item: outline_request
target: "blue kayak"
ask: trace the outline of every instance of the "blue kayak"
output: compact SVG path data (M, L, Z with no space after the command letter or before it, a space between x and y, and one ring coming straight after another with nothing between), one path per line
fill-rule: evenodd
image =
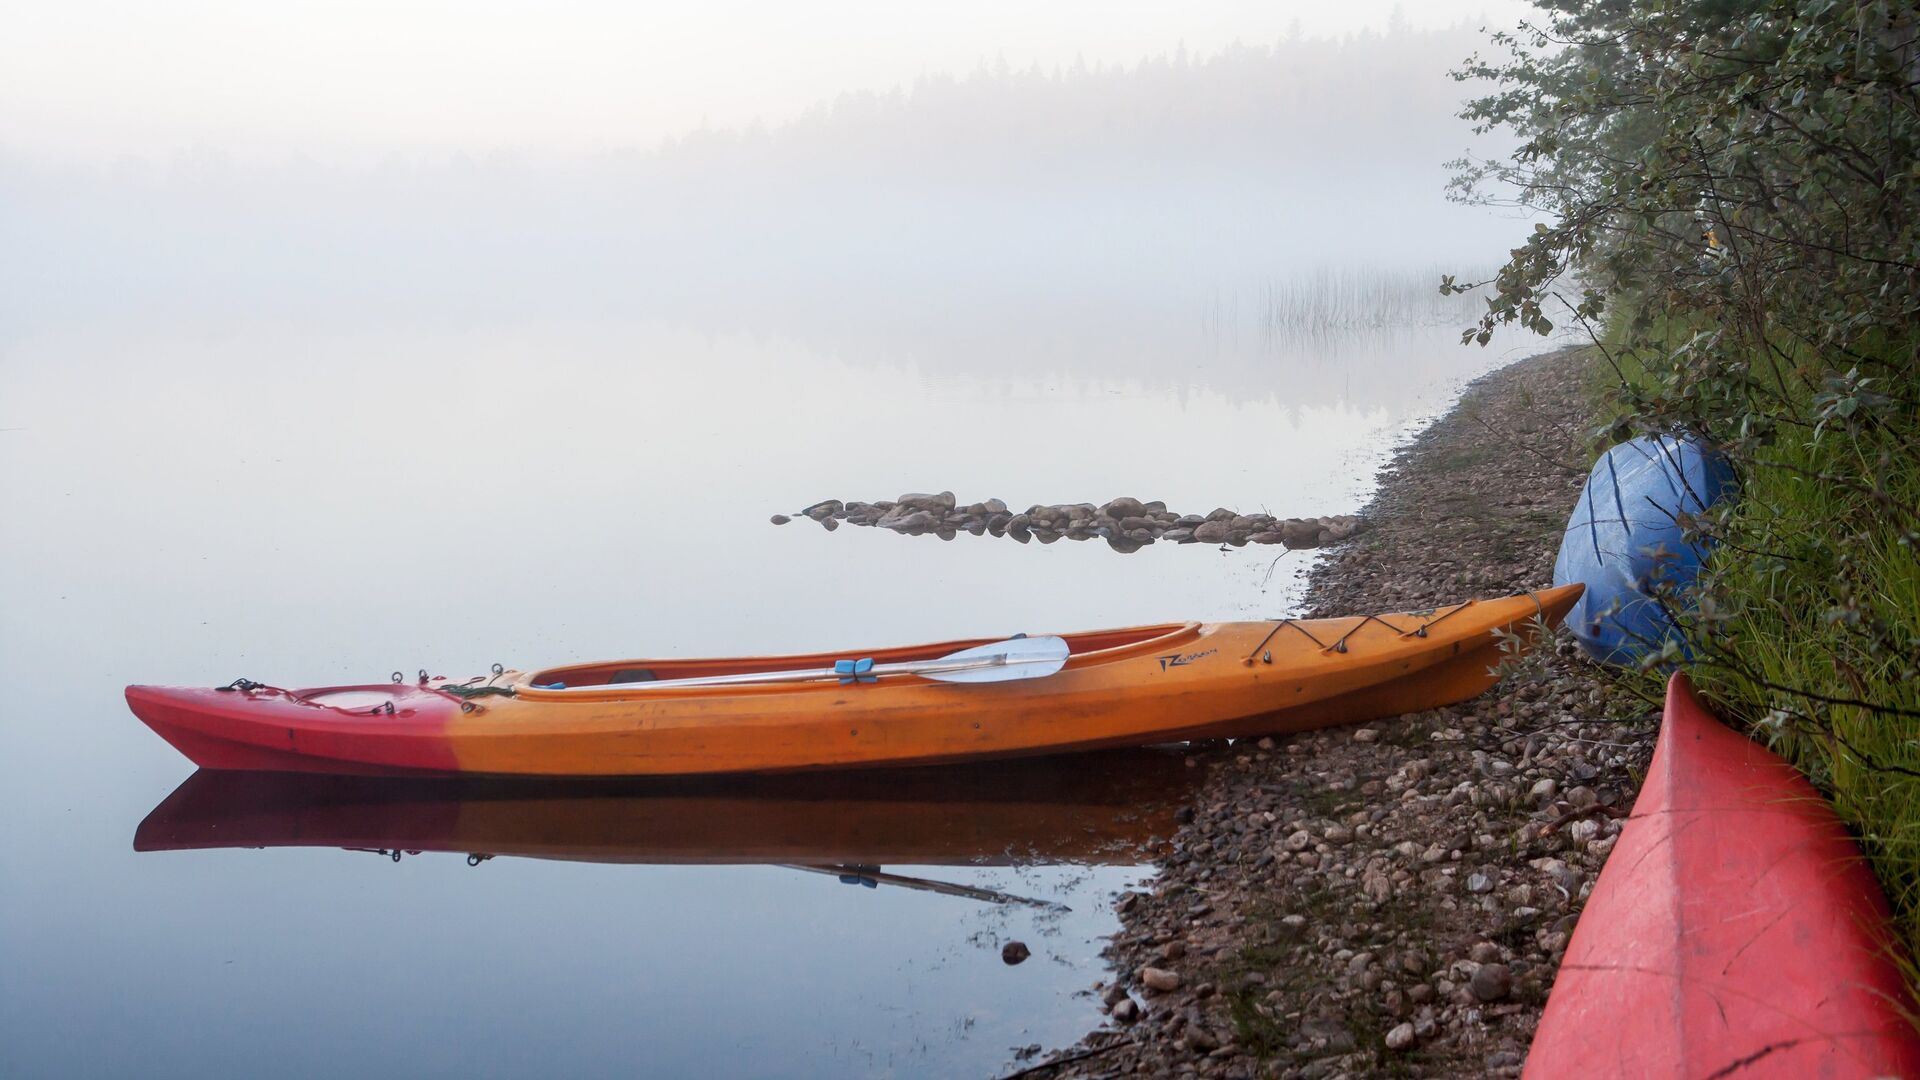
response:
M1685 601L1708 551L1704 542L1686 536L1681 521L1715 504L1734 484L1732 471L1723 458L1696 442L1670 436L1642 437L1614 446L1596 462L1572 514L1556 560L1553 584L1583 583L1587 588L1565 622L1587 653L1604 662L1629 666L1661 652L1666 641L1681 639L1667 604Z

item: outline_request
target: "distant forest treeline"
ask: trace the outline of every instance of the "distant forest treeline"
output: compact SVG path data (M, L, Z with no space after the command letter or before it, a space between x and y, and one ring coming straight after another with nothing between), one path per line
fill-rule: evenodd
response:
M346 168L298 158L268 165L238 163L211 149L95 167L48 165L0 153L0 307L84 304L103 298L170 307L215 296L265 305L330 304L645 307L731 322L747 308L757 321L832 318L881 306L929 318L1045 303L1189 305L1228 286L1249 289L1249 308L1328 268L1470 268L1498 262L1516 228L1444 201L1445 161L1467 150L1471 135L1454 115L1463 92L1445 73L1478 43L1464 27L1237 46L1205 57L1177 53L1122 67L1076 67L1050 72L987 65L963 77L930 76L894 92L846 94L779 126L700 131L660 144L562 160L506 153L427 158L397 154L373 168Z

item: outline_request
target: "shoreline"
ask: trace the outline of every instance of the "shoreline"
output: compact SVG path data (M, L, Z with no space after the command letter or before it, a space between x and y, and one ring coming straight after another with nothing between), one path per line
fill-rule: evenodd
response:
M1459 705L1369 724L1193 749L1207 773L1146 890L1121 894L1113 905L1121 924L1104 952L1113 973L1092 988L1111 1018L1106 1026L1020 1076L1088 1078L1138 1074L1246 1077L1517 1075L1573 923L1635 796L1658 726L1650 706L1609 688L1562 634L1555 647L1518 662L1495 689ZM1330 551L1310 572L1301 612L1305 617L1415 608L1545 586L1565 521L1586 474L1589 352L1573 347L1522 359L1470 382L1455 405L1393 454L1363 515L1372 527Z

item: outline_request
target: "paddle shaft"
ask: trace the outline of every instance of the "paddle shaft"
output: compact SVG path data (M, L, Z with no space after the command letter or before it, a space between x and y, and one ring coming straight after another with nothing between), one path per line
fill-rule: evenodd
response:
M774 672L749 672L736 674L615 684L593 684L566 688L552 692L603 691L616 684L622 691L632 691L754 684L819 681L854 677L829 668ZM876 664L857 677L862 678L907 674L938 674L951 672L1059 662L1051 658L1009 659L1005 654L976 659L920 661Z

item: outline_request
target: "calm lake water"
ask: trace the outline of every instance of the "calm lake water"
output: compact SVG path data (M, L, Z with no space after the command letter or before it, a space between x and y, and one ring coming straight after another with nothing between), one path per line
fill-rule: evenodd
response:
M600 658L789 651L1175 620L1270 617L1292 612L1308 555L1163 544L1123 557L1097 542L1042 545L767 523L810 502L952 488L963 500L1098 501L1124 494L1202 513L1218 505L1294 516L1353 512L1393 443L1508 353L1458 347L1456 322L1280 336L1262 328L1258 307L1194 293L1153 310L1009 311L931 326L882 310L771 323L521 310L411 320L374 311L61 311L0 333L0 653L10 680L0 754L0 1075L987 1076L1014 1067L1017 1047L1067 1044L1101 1021L1092 995L1114 892L1141 879L1195 769L1152 753L865 778L575 789L263 781L203 774L136 722L119 697L129 681L210 685L244 676L297 686ZM1009 967L1000 947L1018 938L1034 955Z

